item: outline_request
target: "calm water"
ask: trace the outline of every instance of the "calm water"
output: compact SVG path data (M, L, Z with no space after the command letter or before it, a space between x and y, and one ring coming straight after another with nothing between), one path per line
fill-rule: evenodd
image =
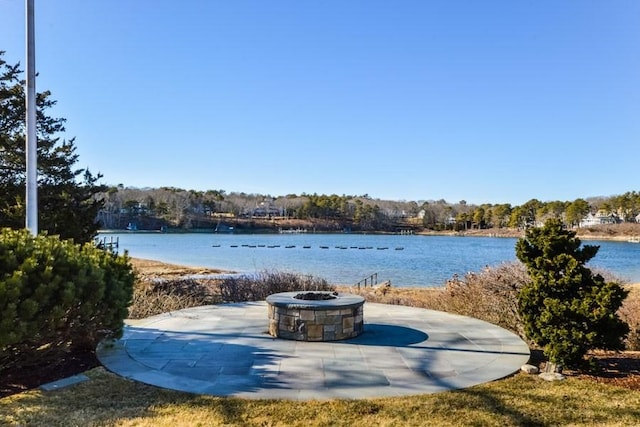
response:
M351 284L377 272L379 281L390 280L393 285L408 287L439 286L455 274L462 275L469 272L515 260L515 239L506 238L399 235L309 234L255 234L249 235L211 234L114 233L102 236L119 238L120 251L128 250L130 256L186 265L211 267L246 273L268 270L292 271L322 277L332 283ZM605 268L632 282L640 282L640 244L623 242L589 241L583 243L601 245L598 253L589 266Z

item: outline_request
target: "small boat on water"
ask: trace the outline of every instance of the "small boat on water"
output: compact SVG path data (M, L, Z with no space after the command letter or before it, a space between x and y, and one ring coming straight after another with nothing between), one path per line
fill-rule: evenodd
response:
M395 250L404 250L404 247L396 247Z

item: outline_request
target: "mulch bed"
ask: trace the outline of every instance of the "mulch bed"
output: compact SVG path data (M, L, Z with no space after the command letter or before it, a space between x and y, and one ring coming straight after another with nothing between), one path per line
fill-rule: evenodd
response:
M595 374L577 374L578 377L597 382L609 384L635 390L640 390L640 351L633 352L629 351L620 353L612 352L598 352L595 356L598 361L600 371Z
M62 356L54 361L44 364L25 367L18 369L8 369L0 373L0 398L23 392L60 379L79 374L100 365L94 351L79 351L72 353L66 353Z

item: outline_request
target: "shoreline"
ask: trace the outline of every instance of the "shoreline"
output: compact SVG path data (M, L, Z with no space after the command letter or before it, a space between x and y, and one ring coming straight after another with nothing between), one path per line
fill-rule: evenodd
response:
M152 276L166 278L171 278L189 276L211 275L222 274L230 274L235 273L234 271L218 268L203 267L182 265L149 259L133 257L129 257L130 262L136 272L143 277Z
M524 231L509 229L482 229L480 230L454 231L434 231L428 230L416 232L412 235L423 236L473 237L502 238L523 238L525 234ZM611 232L601 231L597 232L589 231L582 231L584 229L572 230L576 232L576 237L582 241L608 241L621 242L640 243L640 224L635 224L638 225L637 230L631 233L623 232L619 233L615 231ZM214 231L199 231L187 230L169 233L158 230L134 230L105 229L103 230L98 230L97 234L107 236L111 234L213 234L221 234ZM347 233L356 235L396 234L387 232L375 231L369 232L361 232ZM263 232L258 232L246 233L238 233L238 235L270 235L279 233ZM340 232L316 232L308 234L345 234Z
M129 260L135 270L141 278L149 278L153 277L160 278L177 278L221 274L231 274L235 273L234 271L218 268L188 266L149 259L130 257ZM433 290L444 289L444 284L440 287L414 287L392 286L396 289L419 290ZM640 282L626 283L623 286L633 289L640 289ZM334 284L335 286L346 287L342 284Z
M524 231L505 229L501 231L492 231L492 229L486 229L484 230L470 230L459 232L448 231L446 232L439 232L427 231L416 233L416 235L433 236L470 237L508 238L523 238L525 234ZM627 242L638 242L639 233L619 233L593 232L578 230L572 230L576 232L576 237L582 241L604 241Z

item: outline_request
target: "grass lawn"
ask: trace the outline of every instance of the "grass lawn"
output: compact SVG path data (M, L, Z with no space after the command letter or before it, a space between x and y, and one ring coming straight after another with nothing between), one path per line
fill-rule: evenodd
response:
M574 377L561 382L546 383L535 376L519 374L509 378L463 390L411 397L357 400L310 401L306 402L275 400L251 400L203 396L164 390L120 378L100 368L87 371L90 381L52 392L34 390L0 399L0 425L19 426L299 426L349 426L356 425L389 426L452 425L508 426L579 425L640 425L640 392Z

